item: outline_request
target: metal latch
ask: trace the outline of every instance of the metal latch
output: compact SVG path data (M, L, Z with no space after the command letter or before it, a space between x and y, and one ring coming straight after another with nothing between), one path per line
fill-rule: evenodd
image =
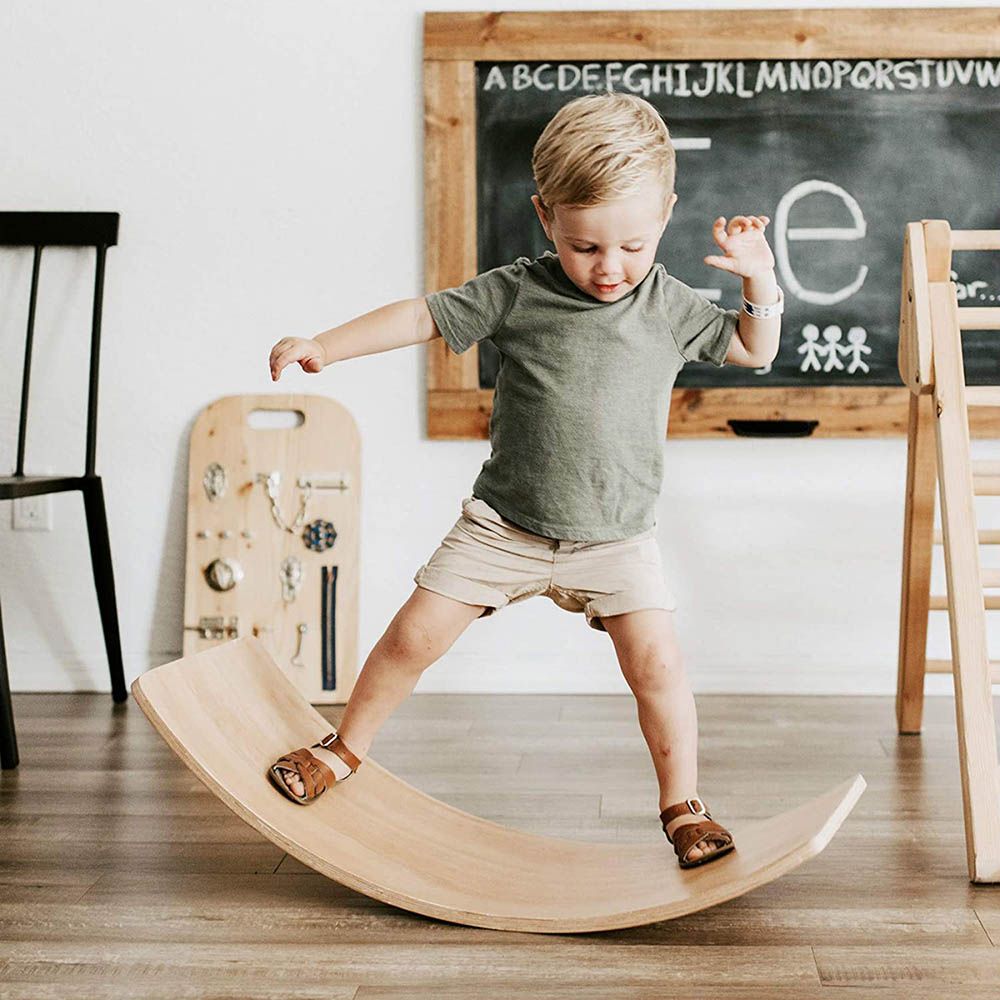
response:
M238 617L234 616L227 621L221 616L207 617L200 617L198 626L185 626L183 630L199 632L202 639L217 639L238 638Z

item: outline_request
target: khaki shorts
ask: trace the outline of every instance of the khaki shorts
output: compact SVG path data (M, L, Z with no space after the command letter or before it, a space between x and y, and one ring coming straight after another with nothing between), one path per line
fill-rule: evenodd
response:
M419 586L467 604L486 606L480 618L505 606L543 594L568 611L584 613L591 628L606 632L600 617L653 608L675 610L676 602L665 581L655 528L623 540L600 542L557 540L531 533L504 519L482 499L470 497L462 501L462 515L429 560L414 576L414 582Z

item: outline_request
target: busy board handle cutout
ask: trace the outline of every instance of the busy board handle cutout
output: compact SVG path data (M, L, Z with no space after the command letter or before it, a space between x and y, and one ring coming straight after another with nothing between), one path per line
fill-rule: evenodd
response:
M290 430L300 428L305 422L305 414L302 410L283 407L268 408L261 407L250 410L247 416L248 426L255 430Z

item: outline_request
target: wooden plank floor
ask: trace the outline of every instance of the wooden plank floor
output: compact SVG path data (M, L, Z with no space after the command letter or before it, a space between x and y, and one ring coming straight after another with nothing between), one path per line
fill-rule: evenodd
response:
M114 707L108 694L19 694L14 697L22 766L0 776L0 998L353 998L357 1000L495 998L645 1000L667 996L728 998L987 997L1000 995L1000 888L967 883L952 698L929 698L922 737L897 737L891 697L700 696L701 791L722 822L772 815L860 771L869 787L827 851L783 879L725 905L675 921L621 931L560 937L492 931L441 923L380 904L312 873L230 814L168 750L133 702ZM630 696L557 696L413 695L380 733L371 755L406 780L460 808L530 831L589 839L663 842L665 866L675 863L658 824L656 784ZM325 707L323 714L336 723L342 709Z

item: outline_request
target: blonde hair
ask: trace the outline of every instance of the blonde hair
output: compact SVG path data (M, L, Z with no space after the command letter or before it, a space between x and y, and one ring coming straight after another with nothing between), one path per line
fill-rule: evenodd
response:
M649 178L659 178L664 184L664 210L673 191L675 176L675 153L666 124L655 107L644 99L632 94L607 92L579 97L562 106L545 127L533 150L532 169L539 197L548 214L557 205L586 207L631 195Z

